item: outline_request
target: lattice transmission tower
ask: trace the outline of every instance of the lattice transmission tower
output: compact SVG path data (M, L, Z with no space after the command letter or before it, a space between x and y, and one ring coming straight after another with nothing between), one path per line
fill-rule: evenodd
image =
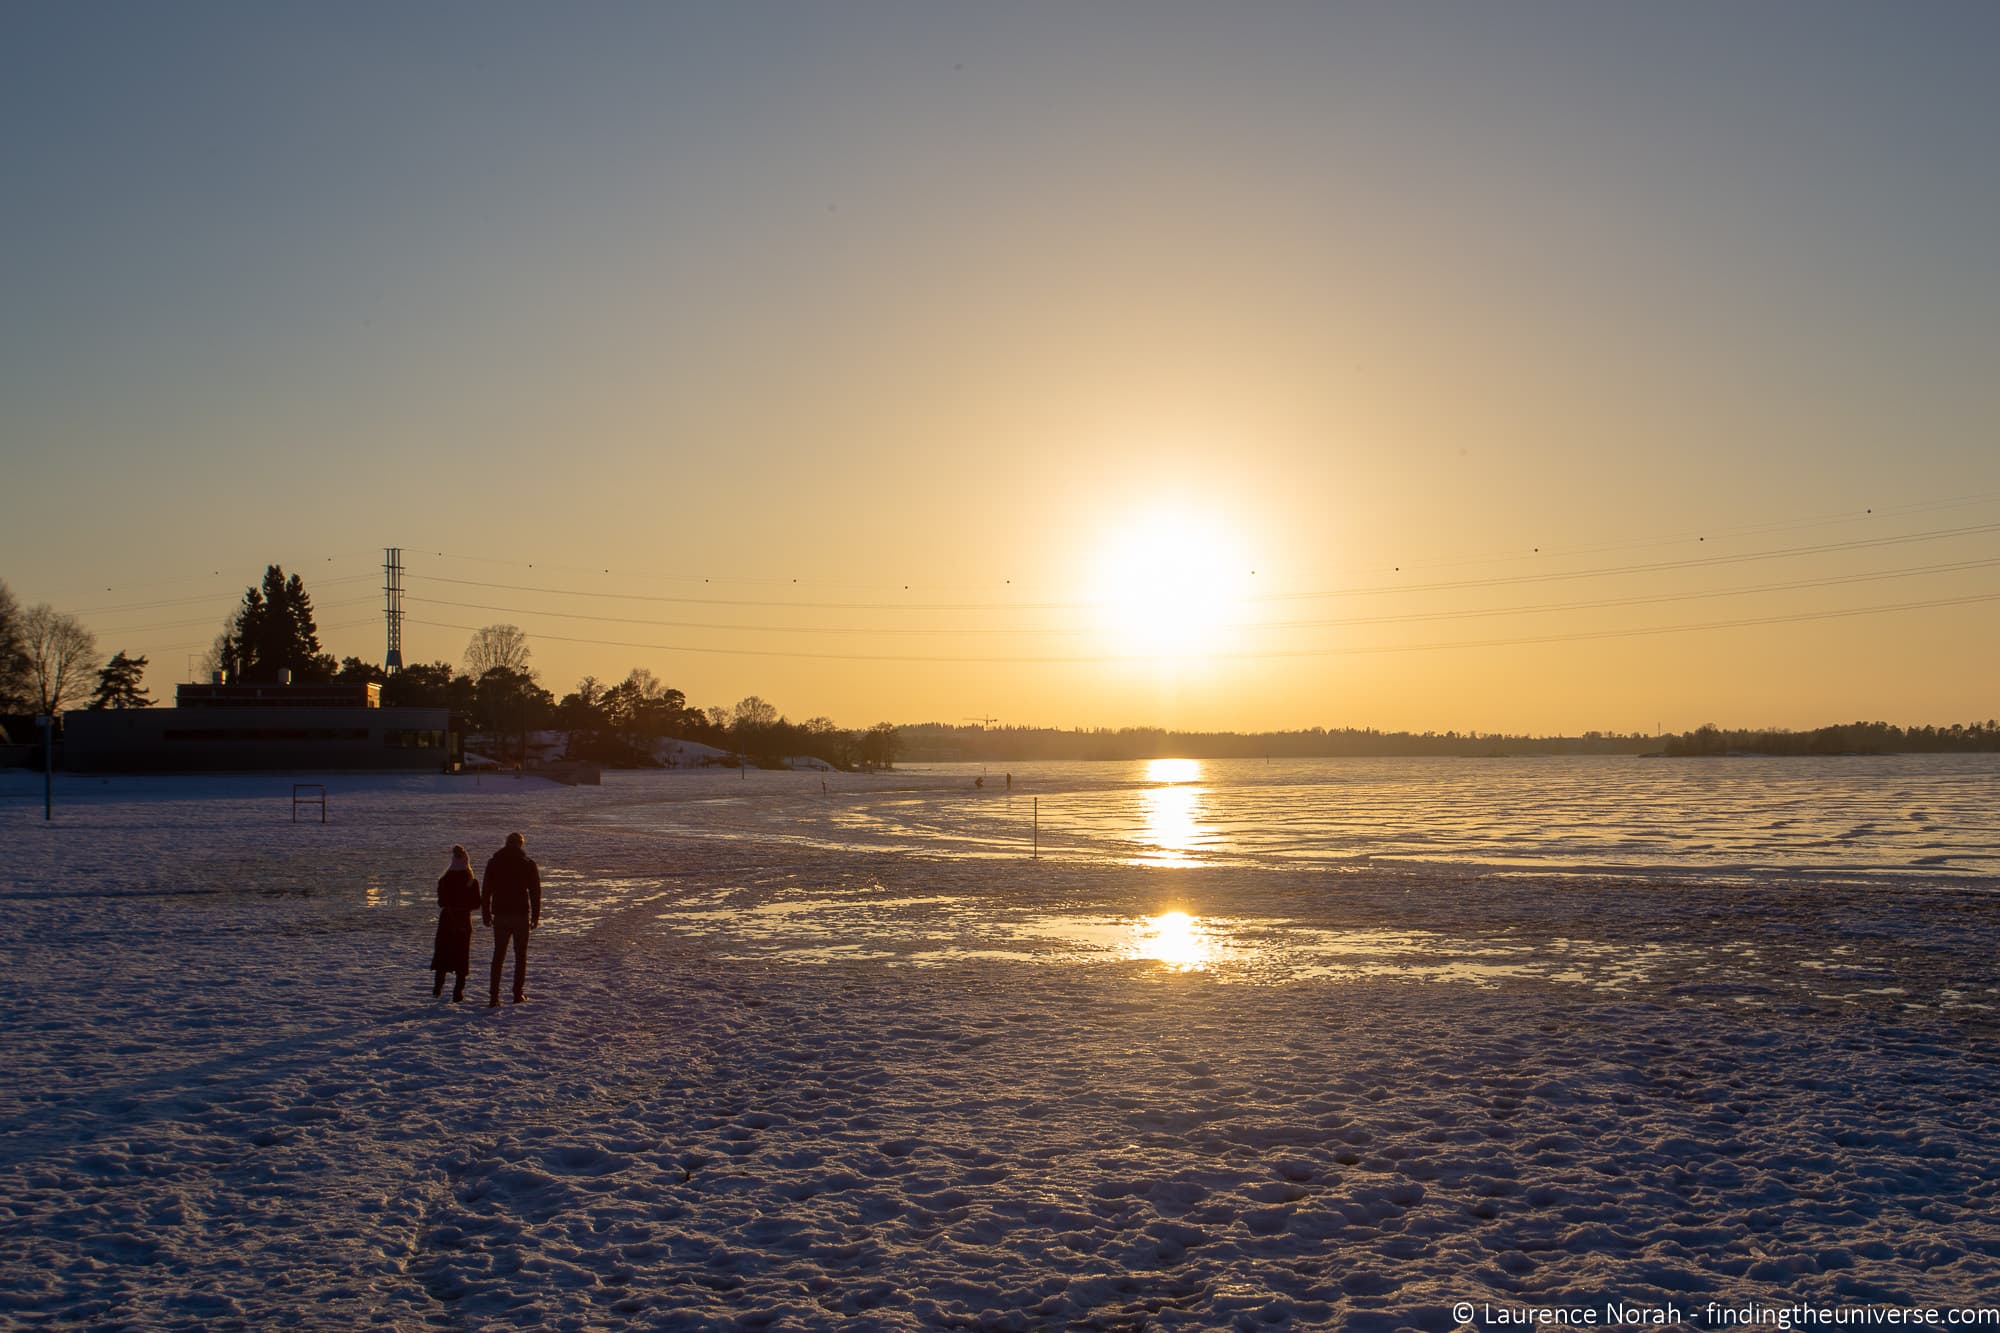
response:
M387 638L385 662L385 669L392 673L402 669L401 634L403 613L402 602L402 582L403 568L400 548L385 548L385 613Z

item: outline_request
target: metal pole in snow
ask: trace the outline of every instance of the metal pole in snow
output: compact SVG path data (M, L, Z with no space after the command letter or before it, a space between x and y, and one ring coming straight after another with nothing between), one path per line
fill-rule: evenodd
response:
M1033 859L1039 859L1039 796L1033 798L1033 827L1034 831L1033 850Z
M37 718L37 723L43 734L44 744L45 801L45 822L52 821L52 792L54 719L52 715L45 715Z

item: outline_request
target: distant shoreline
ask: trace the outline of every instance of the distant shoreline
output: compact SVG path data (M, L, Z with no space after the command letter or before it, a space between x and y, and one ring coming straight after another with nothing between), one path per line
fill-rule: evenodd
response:
M1264 759L1410 758L1421 757L1478 758L1598 755L1683 757L1702 754L1855 755L2000 752L2000 720L1962 724L1901 727L1882 722L1858 722L1803 731L1768 728L1725 729L1709 725L1675 735L1589 732L1576 736L1532 736L1456 731L1413 733L1351 728L1258 733L1188 732L1149 728L1085 731L1022 727L985 728L926 724L898 728L899 758L906 762L1025 762L1037 760Z

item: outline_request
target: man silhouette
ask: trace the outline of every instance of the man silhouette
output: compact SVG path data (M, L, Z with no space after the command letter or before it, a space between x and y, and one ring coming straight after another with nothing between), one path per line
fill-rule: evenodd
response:
M537 863L525 854L523 834L514 831L507 836L504 847L487 861L483 879L481 902L482 919L494 932L494 948L490 973L489 1008L500 1004L500 985L506 953L511 939L515 962L512 997L515 1004L525 1002L526 962L530 931L539 925L541 909L541 885Z

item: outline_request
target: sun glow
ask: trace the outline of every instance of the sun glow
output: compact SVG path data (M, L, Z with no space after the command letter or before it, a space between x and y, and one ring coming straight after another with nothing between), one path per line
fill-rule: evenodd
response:
M1215 523L1203 517L1176 511L1159 511L1133 521L1106 542L1099 557L1091 591L1100 630L1116 651L1126 656L1164 658L1200 657L1228 650L1227 629L1240 620L1251 574L1238 544Z

